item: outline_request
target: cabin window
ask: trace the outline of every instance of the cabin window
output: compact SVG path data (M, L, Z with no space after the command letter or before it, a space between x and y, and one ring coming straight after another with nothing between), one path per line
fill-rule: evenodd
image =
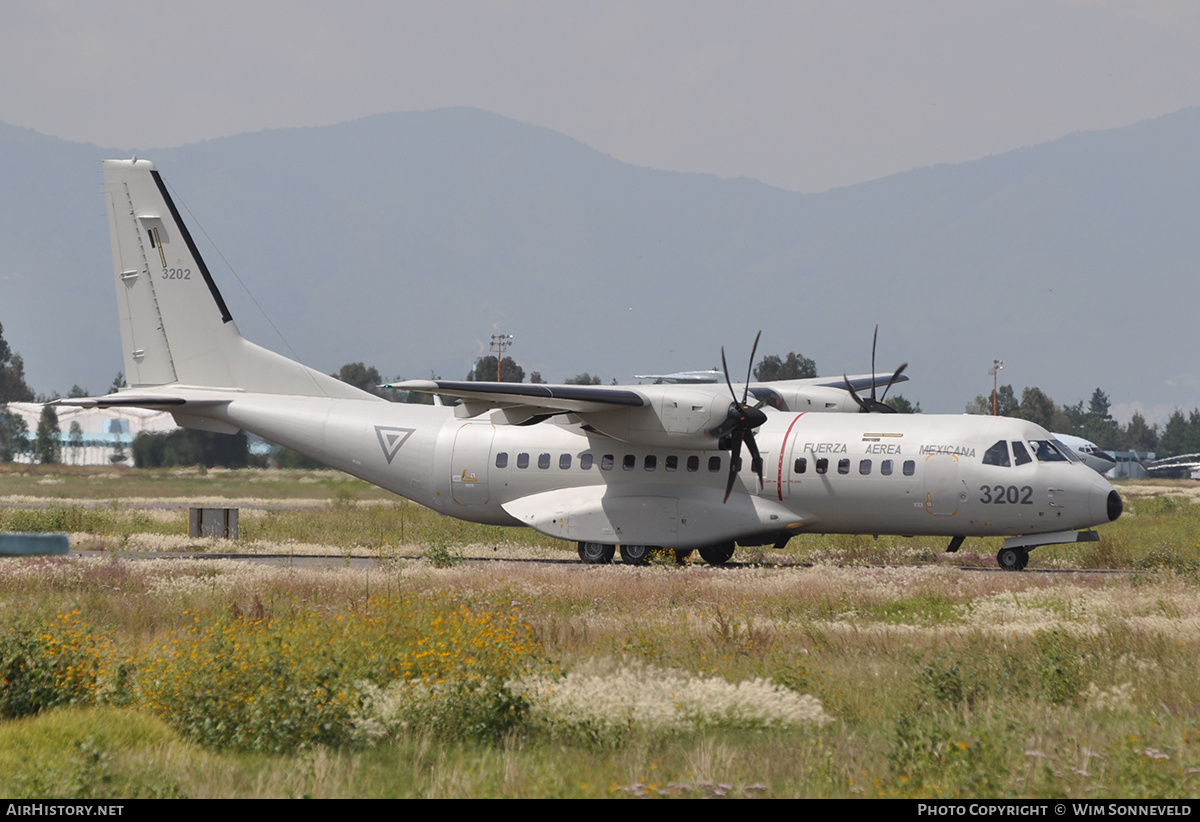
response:
M844 475L848 474L850 469L850 461L848 458L844 458L839 460L838 467L838 473Z
M687 472L698 472L700 465L700 460L698 456L693 455L688 457L687 462Z
M570 469L572 462L572 455L565 453L560 455L559 464L559 468L563 470Z
M630 471L636 467L636 455L628 454L623 457L623 470Z
M500 452L496 454L495 467L500 468L505 468L508 463L508 456L507 452Z
M1010 462L1008 446L1006 441L1000 440L988 449L983 456L983 464L1005 467L1010 467Z
M664 467L667 472L676 472L678 468L678 456L671 455L666 457Z
M538 468L543 470L550 468L551 456L549 453L543 453L539 455L538 462Z
M523 452L518 454L517 459L517 467L520 469L524 469L528 467L529 463L529 454Z
M807 464L807 459L803 457L795 458L794 467L794 473L799 474L803 474L806 472Z
M881 474L885 476L890 476L893 472L893 460L882 460L880 468Z
M1019 441L1012 441L1012 449L1015 460L1017 466L1032 462L1032 458L1029 454L1024 444Z
M645 471L650 472L655 471L657 467L657 459L656 455L647 455L644 459L644 464L643 466Z
M708 461L708 468L709 472L719 472L721 469L721 458L718 456L711 456Z
M860 475L870 475L872 467L872 461L869 459L861 459L859 465L859 471Z
M601 466L602 470L611 470L614 466L614 456L610 454L606 454L602 456Z
M579 465L582 470L591 470L593 463L593 455L589 453L580 454Z
M816 460L815 469L817 474L825 475L828 470L828 458L819 458Z
M904 476L913 476L915 472L915 461L911 460L906 460L903 464L903 472Z

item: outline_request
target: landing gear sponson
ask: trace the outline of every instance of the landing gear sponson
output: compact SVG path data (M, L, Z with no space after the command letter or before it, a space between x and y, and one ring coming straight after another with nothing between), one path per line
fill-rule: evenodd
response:
M997 563L1002 570L1020 571L1026 568L1029 558L1029 552L1039 546L1057 544L1070 544L1099 541L1099 535L1096 531L1089 530L1085 531L1065 531L1011 538L1006 539L997 555ZM956 550L962 539L956 537L948 550Z

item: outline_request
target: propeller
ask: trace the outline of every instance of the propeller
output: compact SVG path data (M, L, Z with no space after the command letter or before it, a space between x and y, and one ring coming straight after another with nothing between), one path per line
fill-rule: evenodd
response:
M876 400L875 373L875 360L878 331L878 325L876 325L873 339L871 365L872 380L870 397L865 399L859 396L844 373L844 379L846 386L862 413L895 413L895 409L883 402L887 393L907 367L907 363L902 363L896 370L886 385L880 397Z
M761 334L761 329L755 339L750 358L743 395L739 401L731 382L725 352L722 346L722 364L725 377L732 399L726 419L714 428L705 432L722 443L728 441L731 458L724 500L728 500L735 482L740 462L740 451L744 441L751 456L752 468L758 476L761 490L763 483L763 462L752 431L765 423L767 418L761 407L766 400L762 400L753 406L748 404L750 376L757 347Z

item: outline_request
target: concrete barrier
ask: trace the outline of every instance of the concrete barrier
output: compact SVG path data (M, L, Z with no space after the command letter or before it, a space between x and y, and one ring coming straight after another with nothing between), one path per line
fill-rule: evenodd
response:
M58 533L0 533L0 556L66 555L69 550L69 541L66 534Z

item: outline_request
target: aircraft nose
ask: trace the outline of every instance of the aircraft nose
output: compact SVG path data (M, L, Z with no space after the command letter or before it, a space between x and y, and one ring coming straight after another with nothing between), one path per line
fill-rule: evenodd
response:
M1116 490L1111 490L1107 497L1107 512L1109 521L1115 521L1120 517L1123 511L1123 501L1119 494Z
M1090 496L1090 505L1093 524L1101 524L1117 520L1123 512L1123 501L1119 493L1106 482L1101 485L1093 486Z
M1107 480L1092 472L1093 477L1088 495L1089 511L1092 523L1096 525L1114 521L1120 517L1123 512L1124 503L1120 495Z

